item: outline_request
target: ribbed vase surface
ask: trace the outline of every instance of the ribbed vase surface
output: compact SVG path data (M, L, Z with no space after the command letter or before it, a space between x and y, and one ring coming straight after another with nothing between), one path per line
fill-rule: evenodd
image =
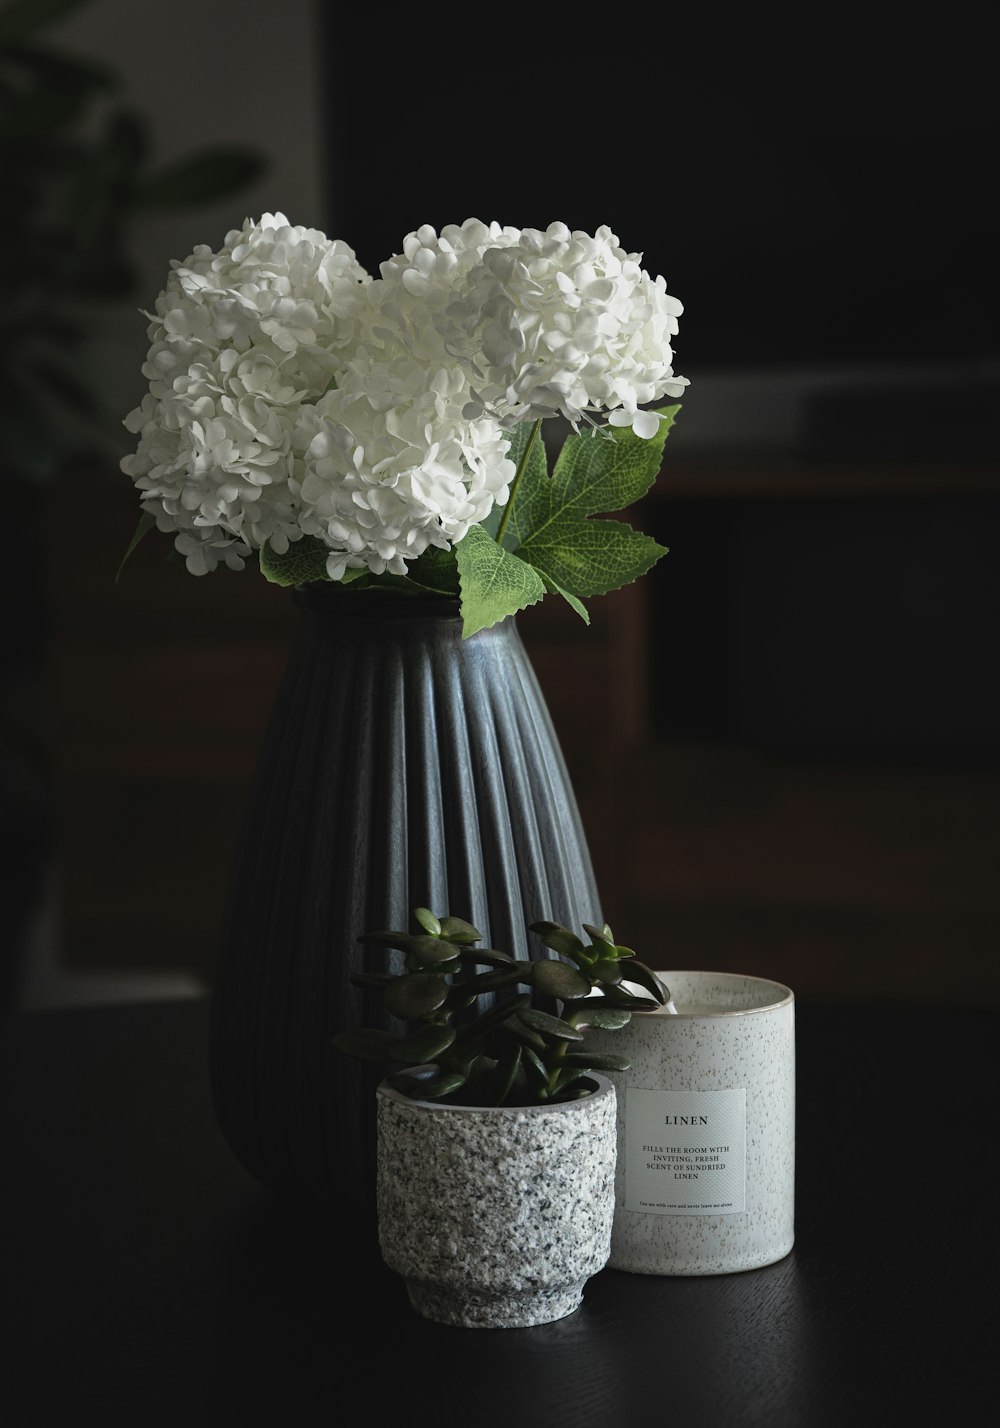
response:
M330 1045L335 1032L358 1025L400 1028L384 1014L380 990L353 986L352 972L398 970L402 955L360 943L363 931L411 928L415 905L467 918L483 933L483 943L524 958L550 955L526 925L542 917L574 927L603 920L584 832L551 719L513 617L463 640L457 601L297 589L302 625L264 739L231 877L220 957L212 988L211 1076L216 1117L234 1153L254 1176L268 1185L371 1204L374 1196L375 1090L385 1068L354 1060Z

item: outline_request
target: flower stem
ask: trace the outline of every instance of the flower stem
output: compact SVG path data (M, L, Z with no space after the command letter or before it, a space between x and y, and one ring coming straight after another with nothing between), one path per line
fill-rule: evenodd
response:
M500 522L495 539L498 545L502 544L503 538L515 500L519 485L527 465L528 459L535 441L539 433L542 419L538 418L534 423L531 432L517 468L511 488L509 497Z

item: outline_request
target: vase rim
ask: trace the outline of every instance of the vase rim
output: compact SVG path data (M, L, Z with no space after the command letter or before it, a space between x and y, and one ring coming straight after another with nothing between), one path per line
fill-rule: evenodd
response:
M547 1112L561 1113L591 1106L605 1099L609 1095L617 1096L615 1085L606 1074L595 1070L587 1070L586 1074L598 1083L598 1089L588 1096L565 1101L549 1102L519 1106L480 1106L419 1099L407 1095L388 1085L386 1081L381 1082L376 1089L377 1094L400 1104L431 1112L465 1113L471 1115L495 1116L499 1114L512 1115L523 1113L533 1114Z

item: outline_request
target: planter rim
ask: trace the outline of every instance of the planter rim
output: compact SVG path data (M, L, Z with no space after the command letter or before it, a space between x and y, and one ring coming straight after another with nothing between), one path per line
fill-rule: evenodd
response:
M586 1074L598 1082L598 1089L589 1096L568 1101L550 1102L524 1106L479 1106L428 1100L419 1100L400 1092L383 1081L376 1087L377 1094L399 1104L429 1111L462 1113L468 1115L495 1116L499 1114L513 1115L551 1112L564 1113L594 1105L609 1095L616 1096L616 1087L606 1074L589 1070Z

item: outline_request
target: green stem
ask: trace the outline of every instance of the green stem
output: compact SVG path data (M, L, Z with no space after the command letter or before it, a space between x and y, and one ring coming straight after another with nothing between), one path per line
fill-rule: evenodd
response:
M540 430L542 418L538 418L534 423L527 443L517 468L514 480L511 487L510 494L497 531L496 540L497 545L502 545L503 538L515 500L519 485L525 471L530 453Z

